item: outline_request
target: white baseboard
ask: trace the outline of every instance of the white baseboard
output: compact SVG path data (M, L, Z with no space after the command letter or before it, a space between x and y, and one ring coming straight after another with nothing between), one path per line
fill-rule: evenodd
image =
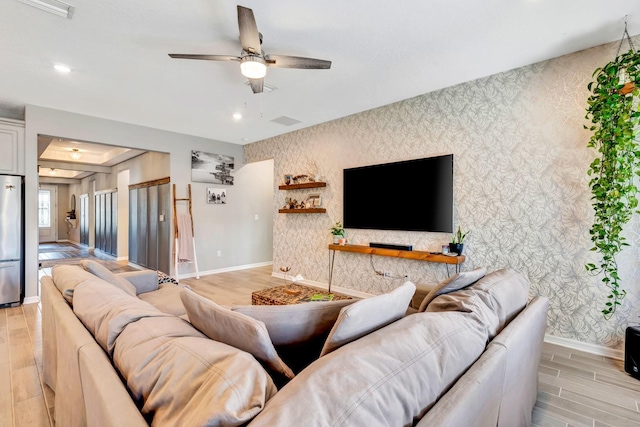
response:
M259 267L271 265L274 263L270 260L269 262L257 263L224 268L204 271L200 271L199 274L201 276L216 274L241 270ZM196 276L196 272L177 275L178 279L195 278Z
M128 261L128 256L124 256L126 257L118 257L117 256L116 261Z
M322 291L328 291L328 284L326 283L320 282L304 279L294 281L294 277L287 275L284 273L272 272L272 277L276 277L281 278L289 283L296 283L313 287L317 288ZM331 290L336 292L355 297L362 298L367 298L373 296L373 294L337 286L332 286Z
M546 334L544 338L545 342L558 345L572 349L582 351L601 356L604 356L616 359L623 360L624 358L624 354L622 350L618 350L598 345L586 343L566 338L558 337Z
M25 297L23 303L24 304L31 304L38 303L40 302L40 298L37 296L33 296L31 297Z
M60 239L55 241L58 243L70 242L70 240L68 239Z
M130 267L140 270L146 270L147 268L141 266L133 263L131 262L129 262L126 264Z

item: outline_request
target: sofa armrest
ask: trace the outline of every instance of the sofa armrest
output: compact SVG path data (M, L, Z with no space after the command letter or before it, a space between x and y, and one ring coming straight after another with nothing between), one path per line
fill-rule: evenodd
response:
M136 294L147 293L158 289L158 275L156 271L152 270L143 270L141 271L136 271L130 272L118 273L117 276L124 278L128 281L133 284L136 289Z
M411 302L410 307L416 310L418 310L421 304L424 299L431 291L431 290L435 288L436 284L416 284L416 290L412 298Z

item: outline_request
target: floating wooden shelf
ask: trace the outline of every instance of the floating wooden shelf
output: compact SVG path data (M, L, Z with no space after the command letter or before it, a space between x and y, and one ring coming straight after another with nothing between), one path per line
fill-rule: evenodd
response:
M279 188L281 190L291 190L302 189L315 188L326 187L326 182L322 182L318 181L319 182L311 182L298 184L280 185Z
M433 254L429 252L419 251L408 251L391 249L375 248L367 246L353 245L343 245L329 244L329 250L352 252L356 253L369 254L380 256L394 257L431 262L450 264L462 264L465 260L465 256L448 256L440 254Z
M279 213L283 213L302 214L326 213L326 208L310 208L308 209L279 209Z

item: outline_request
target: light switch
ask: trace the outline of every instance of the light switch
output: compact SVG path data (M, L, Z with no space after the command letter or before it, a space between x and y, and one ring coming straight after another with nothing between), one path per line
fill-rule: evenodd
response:
M164 214L160 214L159 217L159 221L161 222L165 221L165 216Z
M255 214L254 219L256 221L260 220L259 219L259 218L258 214Z

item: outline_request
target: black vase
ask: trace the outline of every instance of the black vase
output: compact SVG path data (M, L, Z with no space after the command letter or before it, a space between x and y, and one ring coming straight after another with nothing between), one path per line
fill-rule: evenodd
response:
M457 253L459 255L461 255L463 250L463 244L461 243L450 243L449 246L449 251Z

